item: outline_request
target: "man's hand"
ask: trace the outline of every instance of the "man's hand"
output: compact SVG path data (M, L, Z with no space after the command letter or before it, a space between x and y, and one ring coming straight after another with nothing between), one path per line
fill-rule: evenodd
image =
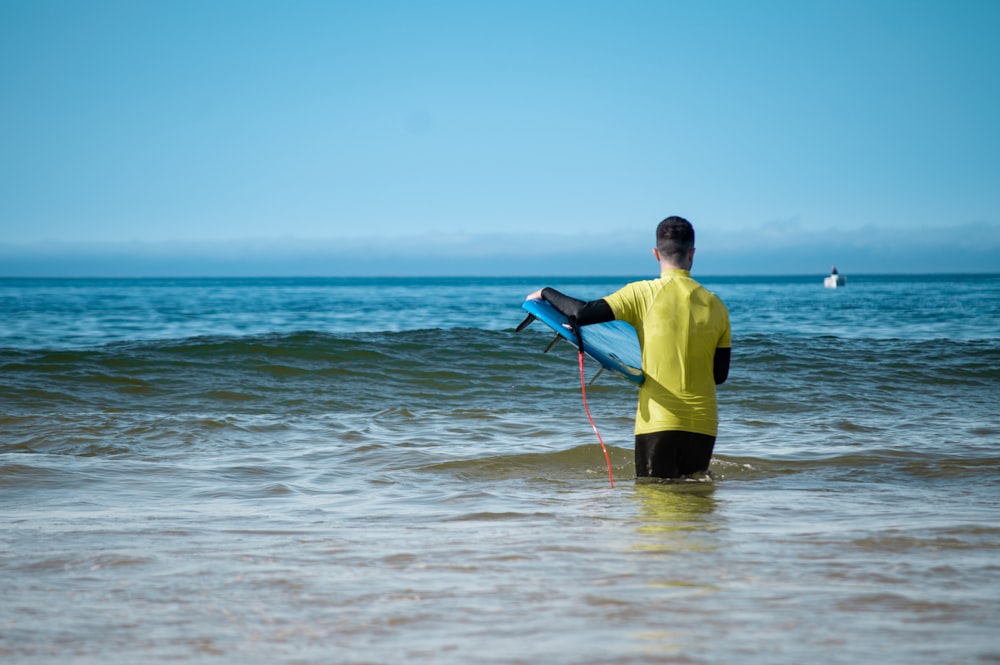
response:
M543 289L539 289L529 295L524 299L529 300L543 300L542 293Z

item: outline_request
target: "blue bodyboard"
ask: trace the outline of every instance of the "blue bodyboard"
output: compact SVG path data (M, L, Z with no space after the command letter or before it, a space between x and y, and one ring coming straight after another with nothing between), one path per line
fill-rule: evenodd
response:
M645 378L641 366L641 350L635 329L628 323L618 320L580 327L584 352L598 362L603 367L620 374L636 385L641 385ZM576 346L577 341L566 316L545 300L525 300L522 306L531 316L518 329L522 329L534 318L546 324L561 336Z

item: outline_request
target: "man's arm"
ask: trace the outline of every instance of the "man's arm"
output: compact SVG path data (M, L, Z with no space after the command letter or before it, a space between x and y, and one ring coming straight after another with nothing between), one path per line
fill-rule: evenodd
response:
M718 385L723 383L727 380L730 367L731 353L731 348L720 348L715 349L713 368L714 381Z
M570 297L552 288L546 287L529 295L527 299L534 299L543 298L551 304L559 311L569 318L575 318L579 325L588 325L606 322L614 320L614 314L607 302L603 299L587 302Z

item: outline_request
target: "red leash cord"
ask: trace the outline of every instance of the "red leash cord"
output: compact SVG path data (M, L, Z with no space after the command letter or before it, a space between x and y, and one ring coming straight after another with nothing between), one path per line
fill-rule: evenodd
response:
M606 460L610 487L614 489L614 483L611 464L608 452L600 433L591 415L587 401L585 376L584 367L584 353L581 348L578 353L582 395L584 407L590 424L598 439Z

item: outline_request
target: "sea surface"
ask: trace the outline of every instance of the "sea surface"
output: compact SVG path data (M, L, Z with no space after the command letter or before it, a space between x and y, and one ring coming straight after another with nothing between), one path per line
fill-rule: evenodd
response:
M715 664L1000 663L1000 275L849 276L845 289L823 289L822 277L716 278L694 274L730 307L734 346L731 378L719 391L721 425L710 482L636 483L632 458L633 385L607 372L586 388L590 411L610 451L615 486L583 407L575 350L564 343L543 354L551 336L539 323L516 335L524 295L547 284L584 299L604 296L632 278L0 280L0 663L490 664L665 663Z

